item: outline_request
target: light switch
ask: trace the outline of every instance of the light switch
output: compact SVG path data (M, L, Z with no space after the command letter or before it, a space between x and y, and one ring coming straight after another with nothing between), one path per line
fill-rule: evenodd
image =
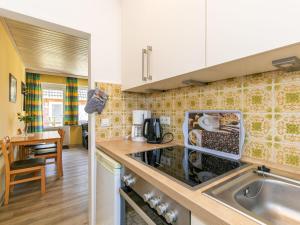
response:
M160 116L160 121L162 125L170 125L170 117L168 116Z
M110 125L110 119L108 118L103 118L102 120L101 118L101 122L100 126L103 127L109 127Z

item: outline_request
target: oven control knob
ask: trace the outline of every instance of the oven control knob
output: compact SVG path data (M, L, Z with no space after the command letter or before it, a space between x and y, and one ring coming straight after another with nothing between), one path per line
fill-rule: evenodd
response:
M125 182L125 183L127 186L131 186L135 184L136 180L136 178L132 177L128 178Z
M160 202L160 198L156 197L154 198L153 198L149 200L149 204L151 208L155 208Z
M177 218L177 213L175 211L171 210L167 212L164 216L167 222L171 224L175 222L176 222Z
M145 193L143 196L144 201L147 202L155 195L151 192L147 192L149 193Z
M124 175L122 178L122 181L126 183L126 181L132 177L132 174L126 174L128 175Z
M167 210L168 208L168 204L166 203L162 203L158 205L157 204L156 210L159 215L163 215Z

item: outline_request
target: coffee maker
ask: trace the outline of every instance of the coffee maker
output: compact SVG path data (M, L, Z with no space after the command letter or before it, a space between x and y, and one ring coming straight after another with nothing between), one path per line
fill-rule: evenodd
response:
M147 110L133 110L132 119L133 125L132 123L132 128L131 137L132 141L139 142L145 142L146 140L143 135L143 128L144 120L150 118L151 118L151 112Z

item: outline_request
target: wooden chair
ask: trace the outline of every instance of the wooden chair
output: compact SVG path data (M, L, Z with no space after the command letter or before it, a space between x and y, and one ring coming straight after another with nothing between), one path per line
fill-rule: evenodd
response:
M10 152L10 140L7 136L2 142L2 151L4 159L5 167L5 191L4 204L7 205L9 201L9 197L10 191L14 186L14 185L31 181L37 180L41 180L41 192L44 193L46 192L46 187L45 164L45 159L33 159L21 160L10 162L9 154L13 154L13 152ZM34 176L15 180L16 175L28 174L32 172Z
M56 163L57 161L57 148L56 144L40 144L42 145L37 145L32 148L34 155L35 158L40 158L47 159L54 158ZM63 145L64 138L65 134L65 132L63 129L59 129L58 132L61 138L61 145Z
M26 159L30 156L31 150L31 149L37 145L46 144L44 143L38 143L40 144L29 145L19 146L19 158L22 159ZM17 134L20 135L24 134L23 133L21 128L18 128L17 130Z

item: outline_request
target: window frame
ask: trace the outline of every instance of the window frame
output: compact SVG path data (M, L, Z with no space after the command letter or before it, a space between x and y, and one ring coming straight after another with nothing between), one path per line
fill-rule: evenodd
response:
M66 84L51 83L47 82L43 82L41 83L42 91L42 105L44 105L43 91L44 89L51 90L58 90L63 91L63 122L62 126L64 126L64 117L65 107L66 89ZM80 101L79 98L79 90L86 90L88 93L88 87L86 86L78 86L78 102ZM79 114L78 115L78 124L79 126L84 123L88 122L88 118L86 121L80 120L79 119ZM44 126L44 118L43 120L43 129L54 128L51 126ZM79 111L77 112L79 113Z
M44 104L43 91L44 89L51 90L58 90L63 91L63 111L62 126L53 127L51 126L45 126L44 123L44 118L43 121L43 129L56 128L65 126L64 125L64 114L65 110L64 108L66 93L66 84L50 83L46 82L42 82L41 84L42 90L42 107Z
M79 90L86 90L88 94L88 87L86 86L78 86L78 103L80 101L79 98ZM84 124L84 123L88 122L88 118L87 121L79 120L79 104L78 106L78 125ZM86 102L88 100L88 96L87 95Z

